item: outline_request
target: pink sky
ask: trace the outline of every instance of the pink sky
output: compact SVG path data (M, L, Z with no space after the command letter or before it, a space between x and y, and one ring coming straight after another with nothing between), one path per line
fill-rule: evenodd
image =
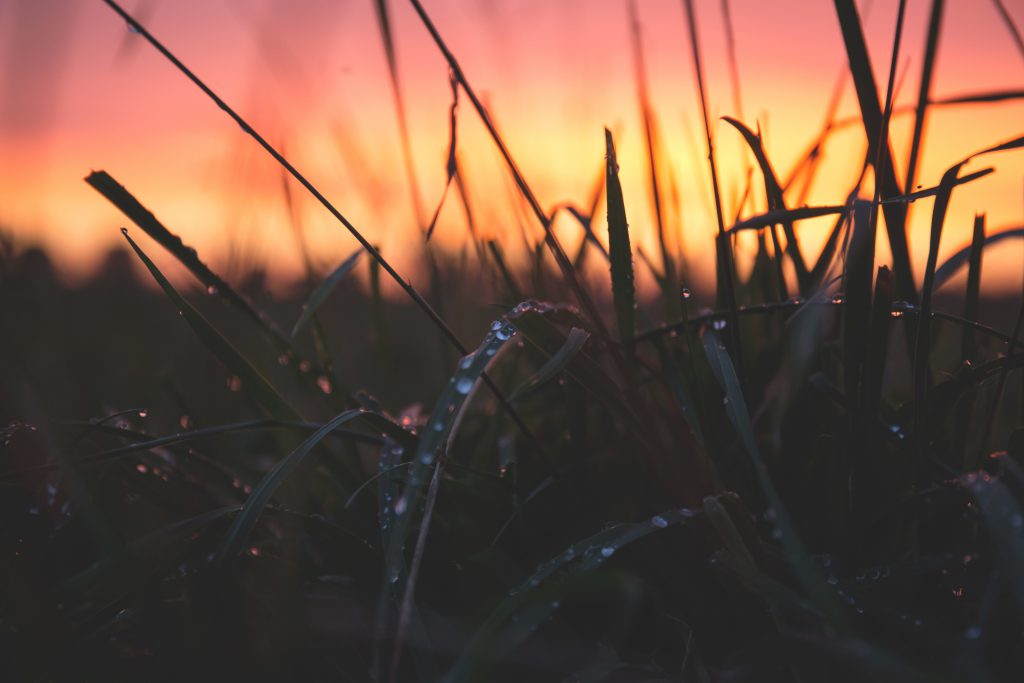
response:
M23 246L42 244L71 279L88 273L119 238L124 218L81 180L92 168L108 171L218 268L256 260L278 276L295 275L300 263L281 197L279 169L233 123L99 0L13 0L0 6L0 225ZM157 37L272 141L370 238L414 274L418 257L410 242L418 239L401 160L395 117L372 0L314 1L125 0ZM654 246L625 0L424 0L424 5L491 109L520 165L546 207L568 199L584 204L603 160L603 126L615 131L631 227L640 245ZM846 59L832 2L732 0L745 121L765 131L768 154L782 176L817 133L836 78ZM714 229L688 45L680 0L638 0L654 106L669 166L680 183L684 247L704 275ZM391 2L418 174L426 206L434 207L444 182L449 94L446 67L407 1ZM948 0L933 92L937 97L1024 86L1024 61L989 0ZM971 152L1024 133L1024 104L1017 102L932 110L918 182L932 186L948 166ZM1024 154L1010 153L973 163L969 171L993 164L998 172L955 193L942 252L963 246L975 211L987 211L990 230L1024 224ZM480 221L486 231L517 249L519 228L510 204L506 173L465 100L459 117L459 149ZM735 116L718 0L696 0L712 114ZM834 138L809 203L842 203L863 155L864 134L854 127ZM323 209L303 196L299 207L318 264L328 267L357 246ZM910 104L916 98L929 1L909 1L898 104ZM886 81L897 1L875 0L865 27L880 88ZM719 123L716 132L726 200L737 197L749 162L737 134ZM1020 287L1022 249L1010 246L987 255L988 287ZM464 217L456 200L442 214L436 239L457 250L465 238ZM918 274L925 257L930 200L912 209L911 249ZM900 174L906 163L911 119L904 117L892 129ZM814 249L825 224L807 223L803 245ZM858 111L849 86L841 110L846 116ZM1024 6L1008 2L1017 25L1024 25ZM558 229L575 240L570 225Z

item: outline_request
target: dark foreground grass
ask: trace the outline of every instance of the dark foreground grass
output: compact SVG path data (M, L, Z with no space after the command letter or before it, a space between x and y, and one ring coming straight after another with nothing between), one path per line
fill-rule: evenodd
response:
M11 321L2 339L0 485L1 667L9 680L704 681L1015 681L1024 667L1024 445L1019 302L986 298L979 287L986 248L1022 237L1020 227L989 232L979 216L970 246L942 264L937 258L948 202L960 183L982 181L987 172L963 173L961 160L934 186L908 195L895 173L888 133L895 78L880 103L854 3L835 0L869 147L865 158L849 160L854 187L839 188L834 206L804 207L796 192L814 181L814 154L784 175L771 165L755 125L731 117L762 177L767 213L726 222L716 188L718 286L702 292L664 236L672 222L657 171L656 133L643 79L641 31L633 13L633 47L659 233L660 264L634 257L611 133L606 132L605 217L567 204L546 213L424 6L411 2L450 66L451 86L484 122L543 235L526 270L511 270L498 243L473 243L474 260L449 257L424 243L431 290L422 296L294 166L115 3L107 2L221 107L360 242L362 250L310 280L293 300L272 300L257 283L228 284L158 220L159 211L100 171L86 180L137 226L124 234L160 292L141 287L120 254L89 286L69 291L35 254L4 253L0 305ZM919 279L910 270L904 223L910 202L934 197L927 268ZM911 154L919 155L942 9L935 0ZM144 231L199 280L199 295L174 287L149 257ZM834 214L836 225L822 252L808 255L797 243L802 219ZM749 276L738 277L732 248L739 231L756 231L759 249ZM551 229L554 210L570 211L582 228L576 250L567 250ZM402 103L386 2L376 3L398 108ZM696 6L685 6L701 102L704 95ZM472 203L458 174L454 108L448 170L472 222ZM653 298L640 297L633 280L641 262L660 284ZM875 244L882 228L896 257L890 266L875 263ZM391 302L380 295L382 270L408 298ZM937 289L963 267L969 271L965 293ZM717 189L713 128L704 109L707 154ZM879 169L872 198L860 198L867 167ZM425 238L429 232L412 171L408 179ZM605 263L607 278L586 278L585 258ZM355 285L363 261L371 268L369 295ZM577 304L521 298L570 292ZM1015 153L1019 138L978 153Z

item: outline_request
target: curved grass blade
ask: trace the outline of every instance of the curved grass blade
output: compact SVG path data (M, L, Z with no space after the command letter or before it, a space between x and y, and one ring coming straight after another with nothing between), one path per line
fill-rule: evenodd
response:
M980 300L980 293L983 249L985 242L985 214L977 214L974 220L971 244L969 248L969 265L964 306L964 318L968 320L977 320ZM976 361L977 348L976 337L974 330L964 327L961 344L961 360Z
M374 428L392 434L401 433L400 438L407 439L408 435L399 427L383 416L360 409L344 411L333 418L300 444L297 448L275 465L253 490L221 542L215 554L214 565L222 568L226 562L235 555L254 527L264 509L279 486L299 467L316 445L336 429L347 423L360 418L370 421Z
M545 362L543 366L529 379L509 396L510 401L518 400L527 396L552 379L578 354L590 337L590 333L577 327L573 327L561 348Z
M938 289L952 278L960 268L969 262L973 248L973 244L966 246L951 256L941 265L936 269L934 287ZM1002 230L985 236L980 248L984 248L1010 238L1024 238L1024 227L1019 227Z
M401 598L400 618L395 638L392 672L392 679L397 673L397 667L411 615L418 559L422 552L422 544L428 530L432 504L426 508L420 527L414 566L406 572L404 549L414 510L418 507L427 471L433 469L436 479L440 476L442 448L453 439L470 396L490 363L500 349L519 332L506 317L496 320L476 351L462 358L455 373L441 394L414 452L406 485L392 505L393 517L390 521L391 528L384 558L386 581L393 586L392 594L396 599ZM515 311L526 310L521 304Z
M617 552L629 544L669 527L684 524L695 518L703 516L703 512L689 508L680 508L665 511L642 522L618 524L588 537L571 545L565 550L541 565L501 602L481 625L456 662L441 680L445 683L467 683L484 680L485 667L498 661L526 640L535 628L552 614L558 607L557 601L539 599L552 592L557 597L558 591L544 591L544 584L556 577L561 569L572 565L569 570L573 576L595 571ZM514 616L518 617L513 625L502 629Z
M824 580L816 563L812 560L794 527L759 452L750 419L737 375L727 351L713 330L706 330L703 338L705 351L713 373L721 385L725 393L726 414L736 430L742 444L752 462L756 478L775 516L775 525L788 561L812 601L822 612L833 629L840 633L847 630L845 617L837 603L832 592Z
M1024 513L1008 487L997 478L992 477L985 473L973 473L962 476L960 482L976 501L982 517L989 529L995 554L999 563L1003 566L1003 574L1010 579L1011 588L1021 610L1024 611Z
M606 188L610 262L613 298L620 337L624 344L630 344L635 335L635 293L631 246L622 191L618 176L618 166L611 131L605 128L606 152Z
M327 277L323 279L303 305L300 316L290 333L294 338L298 332L314 315L317 309L341 281L354 269L363 253L363 249L359 248L349 256Z
M762 172L765 188L765 192L769 210L785 212L786 208L783 192L779 184L774 170L765 153L760 134L756 134L741 122L731 117L726 116L722 119L733 126L742 136L750 148ZM791 220L780 220L786 239L785 250L794 266L801 295L806 294L809 286L809 273L800 251L796 235Z
M122 228L122 233L132 248L173 303L200 340L221 362L227 369L241 380L243 390L249 393L270 415L282 419L300 419L298 412L289 405L253 365L194 308L179 294L161 272L129 235L127 229Z

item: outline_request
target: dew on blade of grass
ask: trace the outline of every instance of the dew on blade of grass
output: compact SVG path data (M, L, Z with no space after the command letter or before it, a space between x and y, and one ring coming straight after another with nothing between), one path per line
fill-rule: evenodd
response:
M226 384L229 390L233 392L239 392L242 387L242 379L235 375L232 375L227 379Z
M474 384L474 380L467 377L459 378L456 384L456 390L459 394L464 395L468 394L472 388Z
M653 526L660 529L667 528L668 524L667 520L663 517L659 515L655 515L650 521Z
M712 321L712 326L714 330L719 331L723 330L727 325L727 320L718 318Z
M218 291L217 287L213 285L209 285L206 290L208 295L215 295L219 292Z
M393 510L395 514L401 516L406 512L408 503L405 496L402 496L394 503Z
M680 290L680 295L682 299L690 299L692 296L691 290L683 286Z
M616 552L616 548L613 546L603 546L600 551L601 556L605 558L610 558Z
M148 417L148 410L144 409L142 409L138 411L138 417L144 419Z
M328 395L333 392L333 388L331 380L327 377L322 375L318 377L316 381L317 385L321 392Z
M312 365L310 361L306 360L302 360L299 364L299 368L300 372L304 373L308 373L312 369Z

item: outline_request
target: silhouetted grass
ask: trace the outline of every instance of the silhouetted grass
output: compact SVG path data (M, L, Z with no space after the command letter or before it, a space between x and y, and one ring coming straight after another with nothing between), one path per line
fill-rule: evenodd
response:
M354 235L362 247L321 279L314 271L292 209L307 276L298 295L275 301L256 282L228 284L109 175L95 172L86 180L191 271L203 286L196 294L172 285L125 229L125 238L161 291L142 288L122 256L113 256L100 279L69 290L32 253L0 257L0 308L24 320L0 340L0 408L11 417L0 438L0 541L5 549L0 668L13 680L678 681L1014 681L1024 665L1024 431L1020 393L1005 391L1024 366L1018 347L1024 306L987 297L981 286L986 248L1024 236L1022 227L987 231L979 215L970 245L938 263L948 204L959 184L983 181L993 169L960 174L974 157L1024 147L1023 137L983 150L953 165L936 186L911 192L930 106L943 2L933 2L905 187L897 179L889 141L904 4L900 8L884 103L880 102L855 5L834 0L869 146L866 157L847 160L855 185L835 189L831 206L803 206L824 142L835 129L840 83L816 140L788 175L776 174L758 127L743 123L729 4L723 0L736 116L723 119L743 136L763 178L766 212L747 214L752 174L731 227L724 222L694 2L682 2L702 113L717 224L715 293L676 289L684 260L669 250L679 209L658 170L659 154L635 5L627 4L660 262L638 250L610 131L605 131L606 162L590 196L543 207L456 58L419 0L410 3L448 64L453 95L446 173L460 193L473 250L465 258L428 248L431 305L280 152L115 3L104 0L225 112ZM520 246L480 237L460 164L454 107L466 96L507 166L517 207L544 230L543 244L522 236L528 266L516 270L508 256ZM389 3L376 2L414 212L424 243L436 223L422 215L400 87ZM905 231L907 205L933 200L928 261L920 285L912 275ZM830 236L816 254L800 248L801 220L834 215ZM732 256L735 239L756 232L758 249L750 275L740 277ZM570 259L551 226L562 209L572 215L580 244ZM949 99L944 104L984 105L1018 95L1008 90ZM650 296L634 284L636 253L660 284ZM884 217L894 263L876 263L878 219ZM381 269L400 285L406 298L390 301L381 290ZM860 193L869 166L879 180L871 197ZM967 264L965 290L950 292L953 275ZM273 321L297 319L290 337ZM368 293L355 280L367 260Z

